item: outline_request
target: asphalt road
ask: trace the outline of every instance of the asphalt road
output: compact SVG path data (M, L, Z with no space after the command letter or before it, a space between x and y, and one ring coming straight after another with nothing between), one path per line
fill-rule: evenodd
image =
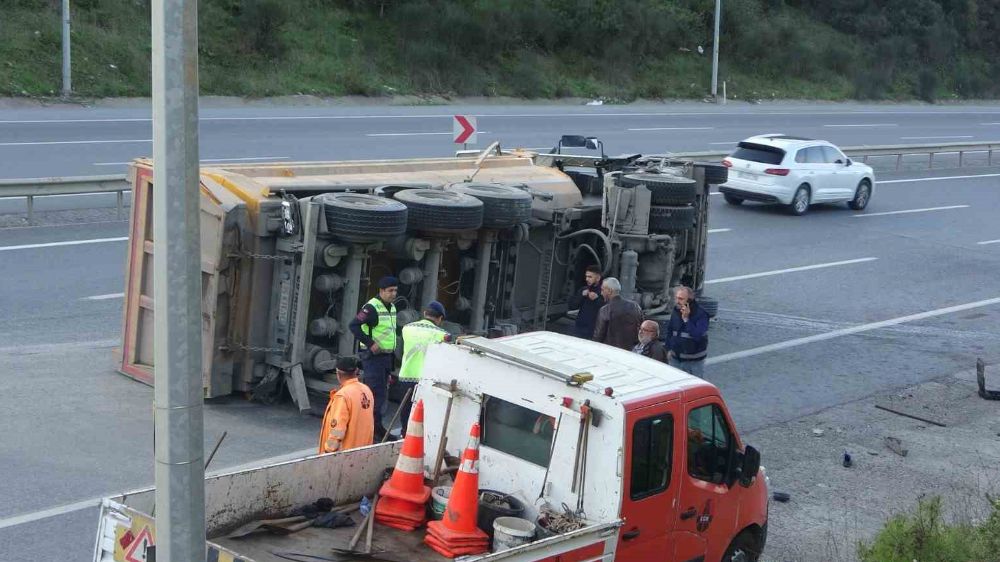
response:
M1000 361L1000 220L1000 176L995 168L881 174L872 203L863 214L839 206L815 207L806 217L792 217L762 205L727 206L719 197L712 197L708 294L720 299L720 317L712 329L707 377L721 387L743 432L764 427L880 392L968 369L977 357ZM0 314L7 321L0 325L0 426L7 432L0 444L0 560L90 560L97 511L81 501L152 483L151 389L114 373L111 352L119 338L124 257L126 229L122 222L0 229ZM741 115L736 109L697 105L643 110L684 115L607 116L636 109L563 107L479 108L468 112L507 112L494 123L481 116L479 125L528 146L542 146L565 131L600 135L612 152L708 149L714 143L768 131L821 135L844 144L901 143L900 136L970 136L986 140L998 128L980 124L1000 120L1000 108L750 107L780 115ZM203 122L204 157L283 156L294 159L448 154L447 137L361 137L372 132L447 132L452 108L292 108L258 111L260 117L328 112L352 119L246 120L248 110L212 110L202 115L242 118ZM206 449L226 430L230 433L213 466L231 466L314 447L318 422L285 406L266 407L234 399L206 405ZM0 145L6 175L97 174L97 157L126 160L150 148L119 145ZM0 123L1 142L85 139L101 131L106 139L148 135L148 121L75 122L58 124ZM124 119L140 110L52 110L38 119ZM690 131L625 132L628 128L683 126ZM364 113L398 113L441 117L363 117ZM253 152L257 144L288 149ZM829 127L825 124L874 125L869 127ZM602 112L601 117L567 113ZM17 120L30 120L23 110Z

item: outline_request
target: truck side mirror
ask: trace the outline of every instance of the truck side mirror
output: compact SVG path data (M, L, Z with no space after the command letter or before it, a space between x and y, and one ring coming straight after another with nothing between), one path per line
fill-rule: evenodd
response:
M558 143L563 147L568 147L577 148L588 147L588 138L582 135L563 135Z
M742 466L740 472L740 484L748 488L760 470L760 454L757 449L749 445L747 445L742 456Z

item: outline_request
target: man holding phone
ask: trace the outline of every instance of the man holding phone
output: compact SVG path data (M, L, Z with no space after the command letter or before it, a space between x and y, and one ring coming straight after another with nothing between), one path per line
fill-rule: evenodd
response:
M675 305L672 312L666 336L666 346L668 350L668 364L691 374L703 378L704 370L704 361L707 356L708 337L707 335L709 319L708 314L697 304L693 290L683 285L674 288L674 299Z

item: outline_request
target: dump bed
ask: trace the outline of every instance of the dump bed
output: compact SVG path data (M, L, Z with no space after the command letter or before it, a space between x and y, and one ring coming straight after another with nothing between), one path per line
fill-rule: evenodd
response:
M321 497L331 498L338 506L359 501L362 496L372 496L381 481L384 470L394 465L401 445L396 442L331 454L321 455L205 478L208 560L254 562L283 562L289 560L373 560L369 557L338 554L334 549L346 549L356 527L333 529L310 528L285 536L258 534L238 539L225 537L242 525L255 520L285 517L296 507L308 505ZM154 509L154 489L146 489L103 500L94 562L153 560L146 553L146 548L155 544ZM467 557L463 560L543 560L569 552L579 552L579 559L613 561L618 535L619 521L592 523L579 530L532 543L501 553ZM412 562L440 562L445 560L421 543L425 530L408 533L375 524L371 552L379 559ZM362 518L355 510L350 516L359 524Z

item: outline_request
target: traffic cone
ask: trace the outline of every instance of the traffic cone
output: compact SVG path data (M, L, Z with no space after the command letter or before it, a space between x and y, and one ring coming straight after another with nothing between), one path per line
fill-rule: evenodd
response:
M443 518L439 521L428 522L428 530L423 542L445 557L454 558L460 555L484 553L489 549L489 536L477 527L478 495L479 497L478 478L480 425L476 423L471 427L469 443L462 456L462 461L455 479Z
M422 400L417 402L408 424L404 443L391 478L380 489L380 499L376 509L375 520L381 524L407 531L415 530L426 521L426 505L431 493L431 487L424 485L423 463L424 455L423 429L424 407Z

